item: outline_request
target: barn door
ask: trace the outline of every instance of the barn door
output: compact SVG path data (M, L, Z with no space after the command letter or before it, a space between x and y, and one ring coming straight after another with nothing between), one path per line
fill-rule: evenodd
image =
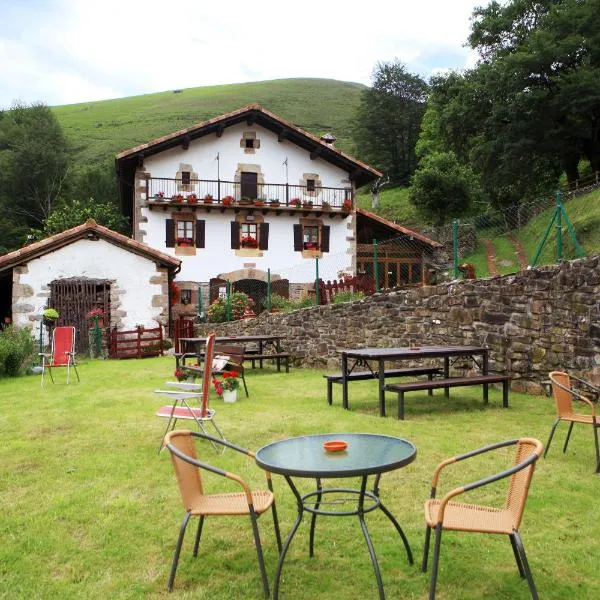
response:
M50 283L51 292L49 305L56 309L59 313L58 325L74 326L76 329L77 353L87 353L89 344L88 331L91 324L86 315L90 310L98 308L104 312L104 324L107 328L110 324L110 285L108 281L88 279L60 279Z

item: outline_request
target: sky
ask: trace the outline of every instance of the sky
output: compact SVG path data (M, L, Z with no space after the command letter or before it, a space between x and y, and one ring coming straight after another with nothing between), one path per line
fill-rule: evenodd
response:
M470 29L470 17L474 6L487 4L487 0L299 0L210 0L0 0L0 109L8 108L14 101L59 105L115 98L185 88L287 78L314 77L370 84L375 63L401 60L410 71L427 79L436 72L473 66L476 57L465 45Z

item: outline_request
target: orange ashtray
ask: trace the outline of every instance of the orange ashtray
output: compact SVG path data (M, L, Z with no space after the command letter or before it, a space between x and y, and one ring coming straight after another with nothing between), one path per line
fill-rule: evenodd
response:
M323 445L324 449L328 452L337 452L342 451L347 449L348 443L344 441L338 440L334 440L336 441L332 441L324 442Z

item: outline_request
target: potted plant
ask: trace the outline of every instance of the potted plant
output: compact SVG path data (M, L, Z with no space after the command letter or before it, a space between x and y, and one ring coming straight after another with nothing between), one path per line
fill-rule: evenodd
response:
M275 198L270 200L270 205L273 206L277 207L281 204L280 203L279 199Z
M313 201L311 200L304 200L302 203L302 207L305 209L312 209L313 205Z
M196 194L192 193L187 196L187 202L190 204L197 204L198 200L198 198Z
M213 196L210 194L206 194L203 199L203 201L205 204L209 204L213 203Z
M183 202L184 200L184 198L182 194L176 194L172 196L171 197L171 202Z
M258 198L254 200L253 203L256 206L265 206L266 202L264 198Z
M239 203L243 205L247 205L252 203L252 201L250 198L246 197L242 197L239 202Z
M193 241L191 238L183 237L178 237L176 240L178 246L184 246L188 247L193 245Z
M158 192L154 194L154 199L162 201L165 197L165 195L163 191L158 191Z
M323 201L322 203L322 207L324 210L328 210L331 209L331 204L327 201Z
M56 309L49 307L44 310L42 318L43 324L49 327L54 326L56 322L59 317L59 313Z
M241 237L241 246L245 248L257 248L258 246L258 242L256 238L252 236L248 235Z
M193 373L191 374L179 367L174 371L174 375L179 382L188 381L193 382L194 380Z
M234 201L235 201L233 197L233 196L228 195L228 196L223 197L221 203L225 206L229 206L233 205Z
M215 376L212 380L212 382L218 395L223 397L224 402L229 403L234 403L237 399L237 391L239 387L238 373L231 371L223 371L221 379Z
M96 308L89 311L86 315L87 318L93 321L94 326L103 327L104 323L103 318L104 318L104 314L103 310L99 308Z
M308 241L303 244L305 250L318 250L319 248L317 243L315 242Z
M348 212L352 210L352 203L351 199L345 199L342 206L342 210Z
M300 198L292 198L289 203L289 205L295 207L299 207L301 206L301 202Z

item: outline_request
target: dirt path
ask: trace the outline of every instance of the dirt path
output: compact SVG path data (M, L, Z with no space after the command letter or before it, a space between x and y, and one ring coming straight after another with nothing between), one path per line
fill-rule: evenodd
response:
M499 275L496 263L496 250L493 243L491 239L484 239L483 242L486 250L487 264L489 273L491 276L495 276Z
M520 265L522 269L526 269L529 264L529 260L524 248L521 242L518 238L514 233L510 233L509 238L511 242L515 248L516 254Z

